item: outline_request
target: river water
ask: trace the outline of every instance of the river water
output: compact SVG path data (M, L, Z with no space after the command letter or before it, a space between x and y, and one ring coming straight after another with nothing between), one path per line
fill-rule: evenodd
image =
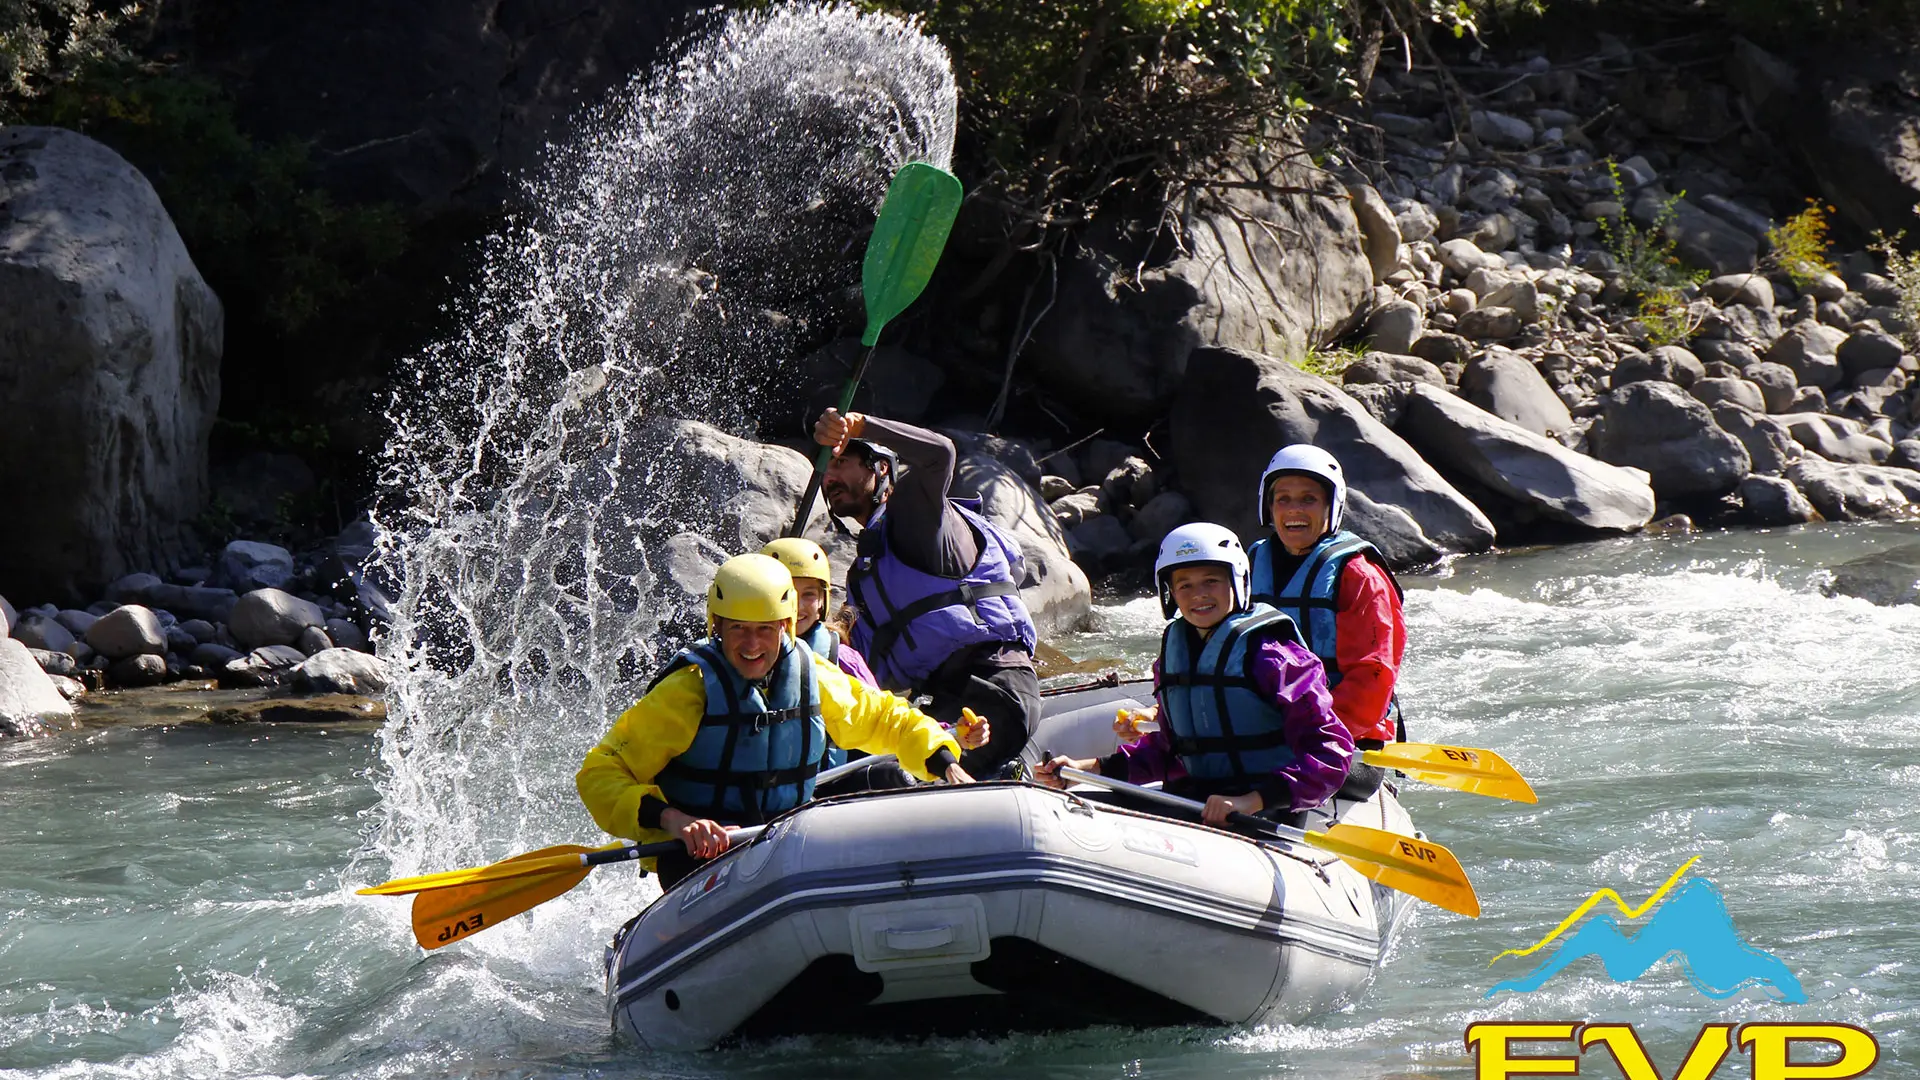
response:
M618 868L502 927L431 955L412 944L403 901L351 895L390 871L375 837L416 806L384 803L378 741L366 731L119 723L0 747L0 1068L5 1077L776 1077L932 1075L1413 1077L1472 1074L1461 1033L1475 1019L1599 1019L1634 1022L1664 1073L1672 1071L1702 1023L1792 1019L1859 1024L1881 1041L1880 1077L1920 1077L1920 846L1911 806L1920 789L1920 611L1822 595L1823 566L1911 539L1915 528L1890 524L1615 541L1473 559L1407 582L1412 647L1402 685L1414 738L1496 748L1532 778L1541 802L1531 807L1417 787L1404 796L1419 825L1462 857L1486 908L1477 922L1416 904L1371 988L1346 1011L1294 1027L1091 1032L909 1043L844 1039L799 1040L699 1054L645 1055L608 1035L598 965L602 940L653 888ZM1531 993L1483 997L1494 982L1530 971L1533 960L1489 960L1534 942L1595 889L1611 886L1636 905L1696 854L1694 873L1718 885L1744 938L1788 964L1811 1001L1779 1005L1752 989L1726 1002L1702 997L1670 962L1631 984L1614 984L1588 959ZM1147 660L1159 621L1151 600L1104 605L1101 633L1060 642L1073 655ZM529 792L564 787L587 742L571 736L517 760ZM581 807L555 799L540 809L553 843L592 838ZM1616 1075L1597 1049L1584 1072ZM1721 1076L1746 1075L1745 1062L1730 1058Z

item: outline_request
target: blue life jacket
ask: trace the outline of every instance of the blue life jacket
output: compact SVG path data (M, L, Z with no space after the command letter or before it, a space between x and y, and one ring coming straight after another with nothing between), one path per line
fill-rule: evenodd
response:
M1266 538L1254 544L1249 551L1252 601L1269 605L1290 617L1305 635L1305 644L1322 661L1330 690L1341 678L1336 655L1337 634L1336 605L1341 573L1352 558L1366 556L1385 572L1399 594L1400 588L1387 567L1386 560L1374 545L1343 529L1323 537L1307 555L1289 581L1276 584L1274 570L1276 553L1284 550L1277 538Z
M680 652L653 684L688 664L700 669L705 689L705 710L692 745L665 765L655 779L674 808L729 824L756 824L809 800L828 745L812 653L803 643L787 641L769 677L751 685L724 659L718 640L708 638Z
M800 636L800 641L817 655L825 657L837 666L841 644L839 637L826 624L823 619ZM849 759L848 751L838 746L828 737L828 749L822 764L822 769L830 769L845 764Z
M1272 701L1259 694L1247 665L1258 640L1301 641L1292 619L1262 603L1229 614L1203 642L1197 630L1182 617L1170 621L1162 639L1160 688L1164 721L1172 749L1192 778L1250 790L1265 776L1297 759L1285 740L1285 715Z
M949 500L974 530L980 555L965 577L958 580L912 569L888 548L884 506L860 536L857 557L847 576L848 593L859 612L851 642L866 658L884 687L897 690L917 687L957 651L989 642L1018 644L1031 654L1038 640L1033 621L1019 594L1019 582L1026 575L1019 543L978 513L978 500Z

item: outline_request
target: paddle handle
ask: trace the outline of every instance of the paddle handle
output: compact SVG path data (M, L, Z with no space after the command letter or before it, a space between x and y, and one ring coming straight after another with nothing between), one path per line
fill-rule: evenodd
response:
M1204 811L1204 803L1192 800L1154 789L1064 766L1057 774L1062 778L1129 793L1163 805L1197 812ZM1304 830L1244 813L1232 812L1228 816L1229 823L1264 833L1270 836L1299 843L1307 843L1308 833Z
M662 856L685 850L684 843L677 838L645 844L634 844L582 853L579 857L581 865L591 867ZM764 830L765 826L754 826L728 830L729 848L753 840Z
M834 456L833 447L823 446L816 453L814 468L808 484L799 502L795 516L783 535L787 537L802 536L813 504L821 489L826 471ZM838 411L843 417L850 411L860 383L877 349L877 345L869 345L842 392ZM873 327L872 336L877 340L879 327Z

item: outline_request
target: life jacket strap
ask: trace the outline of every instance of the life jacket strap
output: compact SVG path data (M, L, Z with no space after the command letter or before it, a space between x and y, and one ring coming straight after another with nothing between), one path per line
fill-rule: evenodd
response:
M950 606L965 605L971 610L978 601L993 597L1019 594L1019 586L1010 581L977 584L962 584L951 590L922 598L899 609L888 608L883 618L871 620L874 627L874 636L870 651L877 657L887 656L894 642L905 633L913 621ZM882 592L882 603L886 602Z

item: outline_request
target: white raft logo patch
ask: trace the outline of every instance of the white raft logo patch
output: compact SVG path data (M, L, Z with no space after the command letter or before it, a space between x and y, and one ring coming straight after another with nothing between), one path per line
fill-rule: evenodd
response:
M1191 841L1154 830L1130 825L1124 832L1123 844L1128 850L1189 865L1197 865L1197 854Z

